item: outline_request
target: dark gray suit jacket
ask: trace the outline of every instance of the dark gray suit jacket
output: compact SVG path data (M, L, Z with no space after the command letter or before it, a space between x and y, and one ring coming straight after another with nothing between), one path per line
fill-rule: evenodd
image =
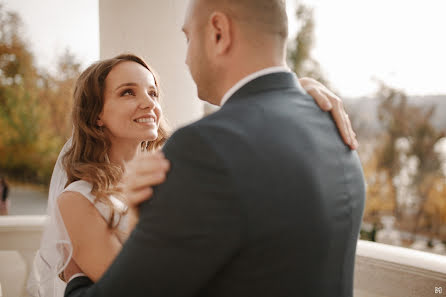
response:
M153 198L142 205L139 222L117 258L101 280L93 285L88 278L76 278L68 284L65 297L85 296L174 297L179 296L274 297L312 296L319 297L352 296L352 288L356 245L364 206L365 192L363 173L357 154L344 145L329 114L321 111L312 98L305 94L292 73L274 73L255 79L237 91L219 111L174 133L163 149L171 164L171 170L165 183L156 188Z

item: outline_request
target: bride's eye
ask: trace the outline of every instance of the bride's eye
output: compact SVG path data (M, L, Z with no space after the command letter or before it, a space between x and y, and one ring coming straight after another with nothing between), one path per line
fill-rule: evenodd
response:
M158 98L159 95L158 94L155 90L153 90L149 92L149 96L156 98Z
M131 89L128 89L124 90L121 94L121 96L125 96L129 95L134 96L135 94L133 90Z

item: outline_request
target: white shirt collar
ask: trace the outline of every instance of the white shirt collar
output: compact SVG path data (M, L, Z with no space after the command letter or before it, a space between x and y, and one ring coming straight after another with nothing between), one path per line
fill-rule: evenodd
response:
M291 72L291 71L288 67L282 66L276 66L272 67L266 68L250 74L245 77L239 81L226 92L222 99L219 106L223 106L226 102L231 96L245 85L251 81L259 77L269 74L283 72Z

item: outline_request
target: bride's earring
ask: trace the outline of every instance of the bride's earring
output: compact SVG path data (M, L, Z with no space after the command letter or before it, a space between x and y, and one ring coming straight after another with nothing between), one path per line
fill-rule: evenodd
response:
M98 118L96 122L97 127L102 131L103 129L104 124L102 120Z

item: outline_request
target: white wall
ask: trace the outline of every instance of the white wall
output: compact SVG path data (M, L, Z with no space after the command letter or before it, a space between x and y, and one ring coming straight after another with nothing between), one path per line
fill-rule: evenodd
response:
M116 0L99 0L100 30L100 58L109 58L124 52L131 52L143 56L159 75L164 94L163 107L164 113L172 127L176 128L202 117L203 113L203 103L196 98L196 89L185 64L186 42L181 29L187 4L187 0L132 0L128 1Z

